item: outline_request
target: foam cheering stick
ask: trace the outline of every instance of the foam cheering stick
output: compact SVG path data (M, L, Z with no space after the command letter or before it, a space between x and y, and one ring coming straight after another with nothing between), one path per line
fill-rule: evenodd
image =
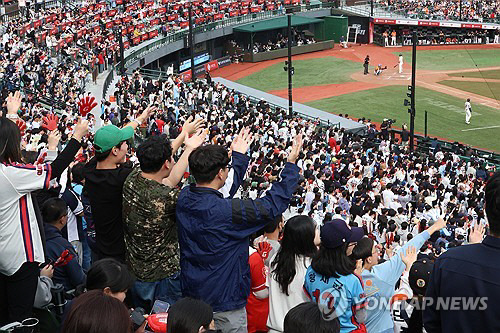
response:
M50 114L44 117L43 118L43 124L42 126L50 131L57 129L58 122L59 118L55 115L54 114Z
M73 258L73 256L69 251L68 249L65 249L61 254L59 258L56 261L53 266L55 267L59 267L67 265Z
M88 96L83 98L78 102L78 103L80 114L83 117L85 117L93 108L97 106L97 104L94 97L90 97Z
M44 162L46 157L47 157L47 152L45 151L41 153L38 157L36 163L35 161L35 165L39 165L44 163L42 162Z
M18 118L16 121L16 125L17 125L20 131L21 135L22 136L23 136L27 127L25 121L22 119Z

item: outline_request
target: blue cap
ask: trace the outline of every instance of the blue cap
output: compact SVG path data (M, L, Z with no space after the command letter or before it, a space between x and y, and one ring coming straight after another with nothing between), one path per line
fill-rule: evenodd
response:
M347 243L356 242L360 240L364 235L364 230L360 227L356 227L350 228L344 220L339 219L335 219L331 221L326 223L321 227L320 236L321 240L321 244L325 247L331 249L335 248Z

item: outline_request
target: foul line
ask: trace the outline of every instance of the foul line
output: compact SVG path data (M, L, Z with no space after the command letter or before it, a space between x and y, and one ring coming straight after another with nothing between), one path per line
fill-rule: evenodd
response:
M485 129L500 128L500 125L495 125L497 126L491 126L476 128L462 130L462 132L469 131L481 130Z

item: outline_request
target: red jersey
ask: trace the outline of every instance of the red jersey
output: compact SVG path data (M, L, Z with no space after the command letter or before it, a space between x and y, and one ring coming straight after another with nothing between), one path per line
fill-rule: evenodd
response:
M250 251L249 262L251 277L251 291L247 301L246 309L247 313L247 317L248 333L263 332L267 332L267 322L269 311L269 298L259 299L252 293L267 289L266 284L267 271L263 260L259 253L252 248Z

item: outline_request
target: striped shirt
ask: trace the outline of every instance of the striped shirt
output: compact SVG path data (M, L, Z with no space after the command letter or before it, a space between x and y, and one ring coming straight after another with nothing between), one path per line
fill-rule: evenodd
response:
M36 166L27 164L0 164L0 250L2 254L0 257L0 273L9 276L13 275L26 262L45 262L42 241L33 205L31 192L36 190L49 188L51 173L51 165L45 164Z

